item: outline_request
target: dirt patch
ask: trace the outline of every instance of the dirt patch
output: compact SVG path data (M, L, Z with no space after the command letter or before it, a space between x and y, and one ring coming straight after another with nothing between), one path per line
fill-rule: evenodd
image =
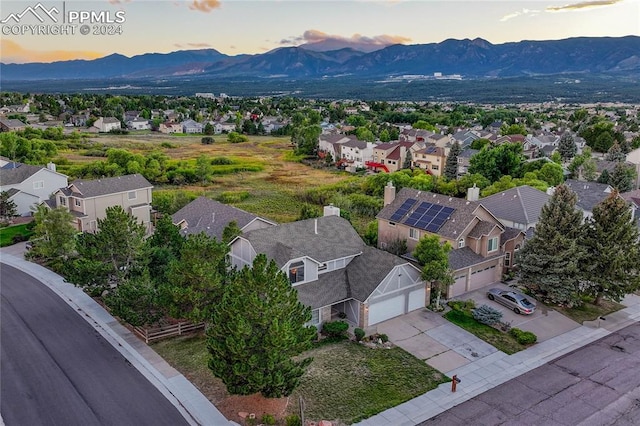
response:
M254 394L245 396L233 395L228 397L215 405L218 409L227 419L232 420L240 424L246 423L238 413L244 413L255 414L255 418L260 420L264 414L271 414L277 419L284 419L289 401L289 398L266 398L260 394Z

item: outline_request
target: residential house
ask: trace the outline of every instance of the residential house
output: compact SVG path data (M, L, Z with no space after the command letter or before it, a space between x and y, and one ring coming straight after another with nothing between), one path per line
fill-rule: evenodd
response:
M407 249L406 257L413 258L412 254L421 238L435 234L444 243L449 243L452 248L449 254L449 264L456 282L448 288L447 297L458 296L466 292L481 288L500 280L505 264L505 253L509 253L508 257L509 263L514 257L514 252L518 250L524 241L524 231L505 227L488 209L478 202L407 188L401 189L396 196L396 188L390 183L385 187L384 200L384 207L377 216L378 224L378 247L385 248L399 240L406 241ZM470 193L480 188L469 188Z
M634 222L640 229L640 189L636 189L631 191L620 194L623 199L630 203L632 209L634 214L633 218Z
M341 134L321 134L319 138L318 151L322 153L326 156L330 155L335 161L341 158L341 145L349 141L354 137Z
M57 172L55 164L49 163L47 167L23 164L24 163L14 162L4 157L0 157L0 191L5 191L9 193L9 199L16 204L16 213L20 216L31 216L33 212L34 207L45 201L58 189L67 185L68 181L67 176Z
M164 122L159 124L159 129L158 129L161 133L170 134L179 133L183 133L183 128L181 124L180 123L170 122Z
M606 199L613 190L613 188L609 185L596 182L591 182L569 179L564 182L564 184L571 188L572 191L575 192L578 198L576 205L576 207L582 211L585 219L592 216L593 208L598 204Z
M423 149L416 152L412 157L412 163L413 167L425 170L426 172L435 176L441 176L444 172L447 157L444 148L431 145Z
M140 117L140 111L134 110L130 110L132 111L125 111L124 116L124 121L127 122L134 120Z
M151 129L151 124L149 120L142 118L138 117L130 120L126 122L128 128L134 130L147 130Z
M472 130L462 130L457 132L452 135L452 139L459 142L460 145L463 149L471 145L471 143L479 138L478 134Z
M359 140L355 137L340 145L340 157L346 166L353 168L353 172L356 169L360 169L365 167L365 163L373 160L373 150L375 145L373 143Z
M228 133L236 130L236 126L235 122L221 122L217 121L219 122L212 122L212 123L214 127L214 134Z
M461 176L466 175L470 166L470 160L472 156L479 152L479 150L467 148L461 151L458 156L458 175Z
M438 147L442 148L449 147L453 142L451 135L447 134L443 134L435 133L426 138L425 140L427 143L431 143Z
M344 317L352 326L370 330L379 322L425 307L429 295L425 283L420 276L421 270L404 259L366 245L347 220L340 217L338 207L327 206L323 217L284 224L248 232L236 238L230 245L230 258L232 266L240 268L251 264L257 255L262 253L276 262L298 292L299 301L313 309L311 324L319 327L325 322Z
M627 154L626 161L629 163L633 164L636 171L636 180L633 188L640 188L640 147Z
M202 133L204 128L203 124L199 123L194 120L190 119L187 119L181 123L183 133L191 134Z
M199 197L172 215L172 220L175 225L179 226L182 235L198 234L202 232L211 237L215 237L218 241L222 240L223 232L225 228L230 222L235 221L238 226L243 233L254 230L277 225L273 222L232 206L204 197Z
M286 126L285 122L273 116L264 116L261 120L265 133L269 134L274 131L276 131Z
M366 164L367 167L375 170L380 169L391 173L402 169L406 160L407 152L413 145L413 142L390 142L376 145L373 150L373 161Z
M49 207L65 207L75 216L78 232L95 232L97 228L97 220L106 218L106 208L117 206L121 206L125 212L130 214L146 227L148 233L151 229L151 216L152 186L140 173L122 176L91 180L77 180L65 187L61 188L54 192L50 199L46 202Z
M104 133L109 132L113 130L117 130L121 128L121 124L120 121L113 117L100 117L94 122L93 126L99 129L99 131Z
M15 119L0 118L0 132L18 131L25 130L26 124L19 120Z
M532 236L533 230L538 222L542 208L548 201L551 195L527 185L523 185L483 198L479 202L497 218L505 227L518 229L525 232L529 237Z

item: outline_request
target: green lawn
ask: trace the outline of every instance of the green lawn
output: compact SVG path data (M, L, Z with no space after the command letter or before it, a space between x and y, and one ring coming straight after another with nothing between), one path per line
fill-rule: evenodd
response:
M526 346L517 342L514 337L509 334L496 329L490 326L477 322L469 311L465 311L453 309L443 316L448 320L466 330L495 347L499 350L507 354L512 354L527 348Z
M581 324L585 321L592 321L601 316L605 316L624 308L625 306L615 302L607 300L602 300L601 305L597 306L593 304L589 301L585 301L582 306L570 308L555 306L549 306L553 309Z
M305 417L311 420L330 419L349 424L371 416L422 394L449 380L448 378L400 348L384 349L373 349L348 341L316 347L303 355L314 359L302 379L300 385L290 399L289 414L298 413L298 397L302 395L305 405ZM153 345L154 349L193 383L214 403L222 401L227 395L223 383L211 374L206 365L208 357L203 336L165 340Z
M28 240L31 235L33 235L33 231L27 230L27 224L18 225L2 228L0 228L0 247L9 246L13 244L13 239L15 235L21 235L24 237L25 241Z

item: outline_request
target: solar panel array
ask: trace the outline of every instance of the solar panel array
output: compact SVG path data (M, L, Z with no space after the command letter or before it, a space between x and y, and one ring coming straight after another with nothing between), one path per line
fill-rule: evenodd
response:
M417 200L410 198L409 197L391 217L390 220L394 222L398 222L401 218L405 216L417 201Z
M410 226L419 228L433 233L438 232L441 227L455 210L455 209L437 204L426 202L422 202L413 212L404 223Z

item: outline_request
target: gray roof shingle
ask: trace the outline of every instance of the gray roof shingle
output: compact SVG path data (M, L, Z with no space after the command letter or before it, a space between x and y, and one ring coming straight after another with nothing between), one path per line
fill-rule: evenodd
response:
M494 255L485 257L472 251L469 247L449 251L449 267L454 271L468 267L477 264L483 263L496 258L503 256L503 253L499 251Z
M90 198L147 188L152 188L152 185L141 174L134 174L130 175L120 176L115 177L90 180L77 180L69 184L77 189L79 193L74 191L73 196L80 198Z
M4 186L7 185L12 185L21 183L36 173L44 168L44 167L12 162L5 165L4 167L0 168L0 184Z
M548 201L551 196L544 192L530 186L524 185L501 192L487 197L480 200L480 204L487 208L497 218L523 224L537 223L542 208Z
M608 185L595 182L578 181L578 180L569 179L565 181L565 185L569 186L576 194L578 198L576 205L580 208L585 211L591 212L595 206L607 198L611 192L612 188Z

